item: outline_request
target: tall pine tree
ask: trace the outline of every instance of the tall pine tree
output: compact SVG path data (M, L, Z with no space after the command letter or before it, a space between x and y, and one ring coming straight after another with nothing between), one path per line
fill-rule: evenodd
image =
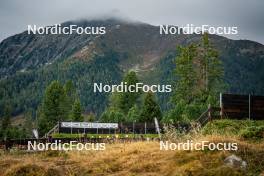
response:
M1 138L5 139L9 137L10 137L10 133L8 132L10 132L11 122L10 117L11 119L11 106L8 104L7 103L4 107L4 112L2 120L1 129Z
M57 81L53 81L46 89L42 104L41 113L39 123L39 128L40 132L42 135L44 134L55 125L58 121L62 121L68 118L68 111L66 104L66 96L65 91L62 85Z
M65 94L66 95L65 102L65 109L67 114L66 115L66 116L70 116L71 115L72 107L75 102L77 98L76 91L73 84L71 80L68 80L65 84L63 88L64 88Z
M188 46L179 48L179 54L176 59L176 65L175 74L178 79L175 86L174 93L171 99L175 106L168 114L164 120L167 121L188 121L197 118L207 107L209 103L213 105L217 105L217 99L220 91L224 89L223 78L224 73L222 64L220 59L219 59L217 50L213 48L210 43L208 33L203 36L201 43L197 45L192 44Z
M125 114L127 114L130 108L132 108L137 102L140 96L141 92L131 92L127 91L129 92L122 92L119 96L118 108ZM136 85L139 81L135 72L133 71L129 71L125 76L123 80L123 82L126 82L128 86L131 85Z
M205 101L213 105L217 105L218 96L219 92L225 88L224 82L223 79L224 75L224 71L222 63L220 59L219 60L219 55L217 50L213 48L212 44L210 43L208 33L203 34L203 39L199 46L199 54L197 58L200 59L197 61L199 68L199 82L201 93L205 95L206 100Z
M140 121L140 110L137 105L134 105L134 106L130 108L128 112L126 121L129 122L136 122Z
M141 114L140 115L140 121L143 122L153 122L155 117L156 118L161 121L162 114L159 106L155 99L154 94L151 92L149 92L145 94L142 110Z
M81 105L80 100L76 100L73 105L72 110L71 119L74 121L84 121L84 118L82 114L82 109Z
M184 103L189 103L193 101L197 92L196 91L197 79L197 75L194 68L194 60L197 55L197 46L193 45L188 45L190 46L183 47L179 47L178 49L180 54L179 55L176 59L176 67L175 72L178 79L176 83L176 89L174 90L174 94L172 98L172 102L176 103L180 100L184 101Z

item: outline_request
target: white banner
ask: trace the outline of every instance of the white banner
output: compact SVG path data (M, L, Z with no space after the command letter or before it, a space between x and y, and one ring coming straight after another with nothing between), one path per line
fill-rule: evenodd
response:
M118 127L118 123L99 123L83 122L61 122L61 127L64 128L91 128L98 129L96 128L101 129L117 129Z

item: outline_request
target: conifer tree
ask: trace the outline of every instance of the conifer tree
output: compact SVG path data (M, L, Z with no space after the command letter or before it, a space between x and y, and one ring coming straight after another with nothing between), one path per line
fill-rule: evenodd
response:
M179 55L176 59L176 67L175 72L178 79L176 84L176 88L174 91L174 96L172 97L172 101L176 104L179 100L183 100L186 104L194 100L196 91L195 88L197 84L197 75L194 68L194 60L197 54L197 47L194 45L188 45L190 46L183 47L179 47L178 49L180 54Z
M200 49L198 57L200 61L199 63L200 73L199 77L201 81L199 82L201 83L200 88L202 93L207 95L206 98L212 105L216 105L217 101L217 96L220 91L224 89L225 86L223 81L224 71L222 63L219 57L218 51L212 47L211 42L210 44L208 33L204 33L202 41L199 47ZM209 100L212 99L212 101Z
M212 47L209 40L208 33L203 36L201 43L197 45L192 44L185 47L179 47L179 54L176 58L176 65L175 74L178 79L176 85L174 89L174 93L171 100L174 105L174 107L168 114L165 118L165 120L169 120L178 121L194 119L198 117L207 107L209 103L212 105L217 105L217 100L219 92L224 89L223 78L223 67L220 59L219 59L217 50Z
M140 117L140 121L143 122L153 122L154 118L158 118L156 119L161 120L162 114L159 106L155 99L154 94L151 92L149 92L145 94L142 110Z
M125 114L127 114L130 108L132 108L137 102L140 96L141 92L140 91L138 92L122 92L119 96L118 108ZM135 72L133 71L129 71L125 76L123 80L123 82L126 82L128 86L131 85L136 85L139 81L137 77Z
M82 115L82 110L80 100L76 100L73 105L72 111L72 115L70 116L72 116L72 120L75 121L83 121L84 119L84 117Z
M91 113L89 114L84 117L84 121L89 122L94 122L96 119L96 117L94 113Z
M133 107L129 109L129 111L127 115L127 120L126 118L127 122L136 122L140 121L140 111L137 105L134 105Z
M111 121L111 119L114 121L130 121L128 116L127 116L131 108L139 103L141 94L141 91L137 92L136 91L134 92L114 92L110 97L110 102L109 106L106 110L102 115L100 119L106 121ZM125 82L127 86L133 85L136 85L139 81L135 72L133 71L129 71L124 77L122 81L124 84ZM108 113L112 114L110 115L106 114ZM123 118L126 116L128 118Z
M71 80L68 80L65 84L63 88L64 88L65 94L66 95L65 100L64 107L65 105L66 114L67 112L66 116L70 118L69 116L71 115L72 107L76 99L77 95L76 96L76 91L73 84Z
M39 128L41 133L43 134L53 127L59 121L61 121L67 119L68 110L66 105L65 107L66 96L65 91L62 85L57 81L53 81L46 89L43 100L42 106L39 123Z
M2 117L1 132L1 137L4 139L10 137L10 133L9 135L11 124L11 119L10 121L11 115L11 106L8 104L6 104L4 108L3 119Z
M33 121L32 115L32 111L31 109L27 111L24 116L25 117L25 121L23 126L25 133L24 135L27 137L30 137L28 138L32 137Z
M117 123L118 122L122 122L126 121L124 114L117 109L112 107L110 107L106 109L107 110L103 112L100 118L100 121L103 122L113 122L111 123L115 122Z
M5 105L4 109L4 113L2 123L2 129L5 130L9 128L11 124L10 117L11 119L11 106L7 104L8 105Z

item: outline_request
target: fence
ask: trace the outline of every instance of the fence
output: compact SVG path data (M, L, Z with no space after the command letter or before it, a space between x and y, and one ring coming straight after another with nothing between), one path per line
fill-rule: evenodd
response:
M62 123L67 123L65 122L61 122L59 126L58 132L61 133L77 133L104 134L113 134L117 133L122 134L127 134L131 133L136 134L156 134L156 128L154 123L116 123L116 128L108 127L83 127L74 127L71 125L67 126L67 127L62 125ZM74 122L77 123L84 123L82 122ZM99 123L93 123L96 124L101 124ZM114 126L115 124L115 123L112 123ZM71 123L70 121L69 124ZM107 123L110 124L111 124L111 123Z
M221 116L225 116L231 119L246 119L244 118L255 120L264 120L264 96L245 95L229 94L220 94L220 98Z

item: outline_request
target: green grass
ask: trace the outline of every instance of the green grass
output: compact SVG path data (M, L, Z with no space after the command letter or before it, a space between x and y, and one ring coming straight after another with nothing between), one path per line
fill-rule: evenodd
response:
M222 120L215 120L206 124L206 125L202 130L202 134L207 135L216 135L235 136L241 136L242 133L247 129L257 128L262 127L264 126L264 121L262 120L257 121L251 120L235 120L226 119Z
M87 139L88 138L141 138L143 136L145 138L158 138L158 134L115 134L117 135L113 134L86 134ZM60 133L55 133L51 136L54 138L80 138L85 136L84 134L76 134Z

